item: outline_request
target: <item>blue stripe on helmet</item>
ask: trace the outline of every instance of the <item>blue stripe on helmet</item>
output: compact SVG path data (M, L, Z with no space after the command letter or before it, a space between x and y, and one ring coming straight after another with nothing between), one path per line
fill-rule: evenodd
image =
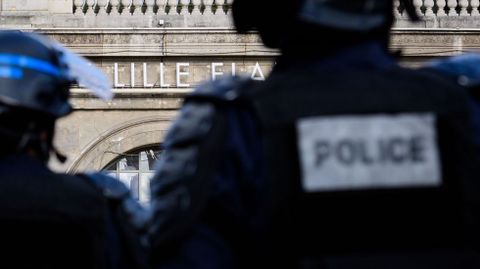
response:
M60 69L54 65L46 61L22 55L12 54L4 54L0 53L0 65L7 65L29 69L55 76L59 77L62 73Z
M17 80L23 78L23 72L20 68L12 67L4 67L0 66L0 77L2 78L15 79Z

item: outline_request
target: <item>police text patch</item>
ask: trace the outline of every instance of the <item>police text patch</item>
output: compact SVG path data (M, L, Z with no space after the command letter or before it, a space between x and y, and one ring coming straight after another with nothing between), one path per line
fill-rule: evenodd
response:
M321 117L301 119L297 124L299 153L302 172L304 190L309 192L410 187L426 187L437 186L441 184L441 175L439 153L436 141L435 116L431 114L413 114L383 115L365 116L341 116Z

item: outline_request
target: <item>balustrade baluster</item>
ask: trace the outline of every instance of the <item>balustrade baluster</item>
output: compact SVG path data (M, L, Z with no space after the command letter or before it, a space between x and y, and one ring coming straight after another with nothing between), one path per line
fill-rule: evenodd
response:
M436 15L439 16L445 16L447 15L445 11L446 1L444 0L437 0L436 2L438 10L437 11Z
M122 6L122 15L131 15L131 9L133 4L133 0L120 0L120 2Z
M166 14L167 0L156 0L157 5L158 7L157 14L161 15L165 15Z
M97 2L96 0L87 0L86 3L87 4L86 15L93 15L95 14L95 10Z
M143 13L142 8L143 8L144 0L133 0L132 5L131 12L132 10L132 15L135 14L139 14L141 15Z
M97 15L107 15L109 3L111 1L107 0L97 0L98 12Z
M168 0L169 7L170 7L169 11L169 15L176 15L180 12L178 12L179 6L179 1L181 0Z
M146 8L146 9L145 13L148 14L154 14L155 0L145 0Z
M430 17L436 16L435 15L433 11L434 4L434 0L424 0L425 14L425 16Z
M193 9L192 11L192 15L201 15L202 1L200 0L192 0Z
M457 4L457 0L447 0L447 4L449 9L448 14L448 16L457 16L458 14L456 10Z
M421 0L413 0L413 4L418 15L421 16L423 15L423 13L421 9L423 5L423 1Z
M468 12L469 1L467 0L459 0L458 3L460 7L460 16L467 16L469 15Z
M232 11L232 8L233 0L226 0L225 2L227 7L226 11L227 15L231 15ZM399 3L399 0L395 0L398 1Z
M180 14L183 15L189 15L189 10L190 0L180 0Z
M479 11L480 1L478 0L471 0L470 3L472 9L471 14L473 16L478 16L480 15Z
M204 12L203 14L206 15L212 15L214 14L213 11L214 0L203 0L203 3L205 7Z
M75 14L78 15L84 15L84 9L86 2L86 0L74 0L74 6Z
M225 15L227 10L227 7L226 0L216 0L217 5L216 14L218 14Z
M110 0L111 9L110 11L110 15L119 15L120 13L120 0Z

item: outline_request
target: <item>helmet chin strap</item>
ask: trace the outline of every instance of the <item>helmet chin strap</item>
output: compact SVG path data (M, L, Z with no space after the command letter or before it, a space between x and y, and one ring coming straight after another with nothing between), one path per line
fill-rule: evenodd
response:
M25 151L30 141L35 140L40 140L38 137L38 135L34 135L33 129L35 128L35 124L32 122L30 122L26 131L22 134L18 144L17 147L17 153L21 153ZM37 138L34 137L37 136Z
M54 147L52 143L49 139L45 139L41 138L39 134L34 131L36 126L35 122L30 122L28 126L27 131L22 135L20 140L17 146L17 153L25 152L31 141L35 141L33 144L37 143L39 146L36 153L43 161L48 161L51 153L53 153L57 159L62 164L66 162L67 158L66 156L62 154Z

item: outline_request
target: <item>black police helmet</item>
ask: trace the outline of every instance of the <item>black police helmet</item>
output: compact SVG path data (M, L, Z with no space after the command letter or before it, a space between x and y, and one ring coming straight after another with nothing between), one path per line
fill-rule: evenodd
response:
M61 64L59 52L55 50L47 40L41 39L34 35L17 31L0 31L0 112L5 111L11 112L17 110L22 112L29 111L37 116L42 115L54 119L64 116L71 112L71 107L68 101L69 95L69 88L73 82L67 78L65 70L67 68Z
M241 34L251 30L258 30L265 44L270 47L279 48L282 37L290 31L299 31L291 27L297 22L305 23L325 28L342 30L349 32L367 33L381 29L390 27L393 20L393 0L289 0L285 1L267 0L258 1L256 0L235 0L233 4L233 17L236 28ZM410 18L415 21L419 19L416 14L411 0L401 0L406 11Z

